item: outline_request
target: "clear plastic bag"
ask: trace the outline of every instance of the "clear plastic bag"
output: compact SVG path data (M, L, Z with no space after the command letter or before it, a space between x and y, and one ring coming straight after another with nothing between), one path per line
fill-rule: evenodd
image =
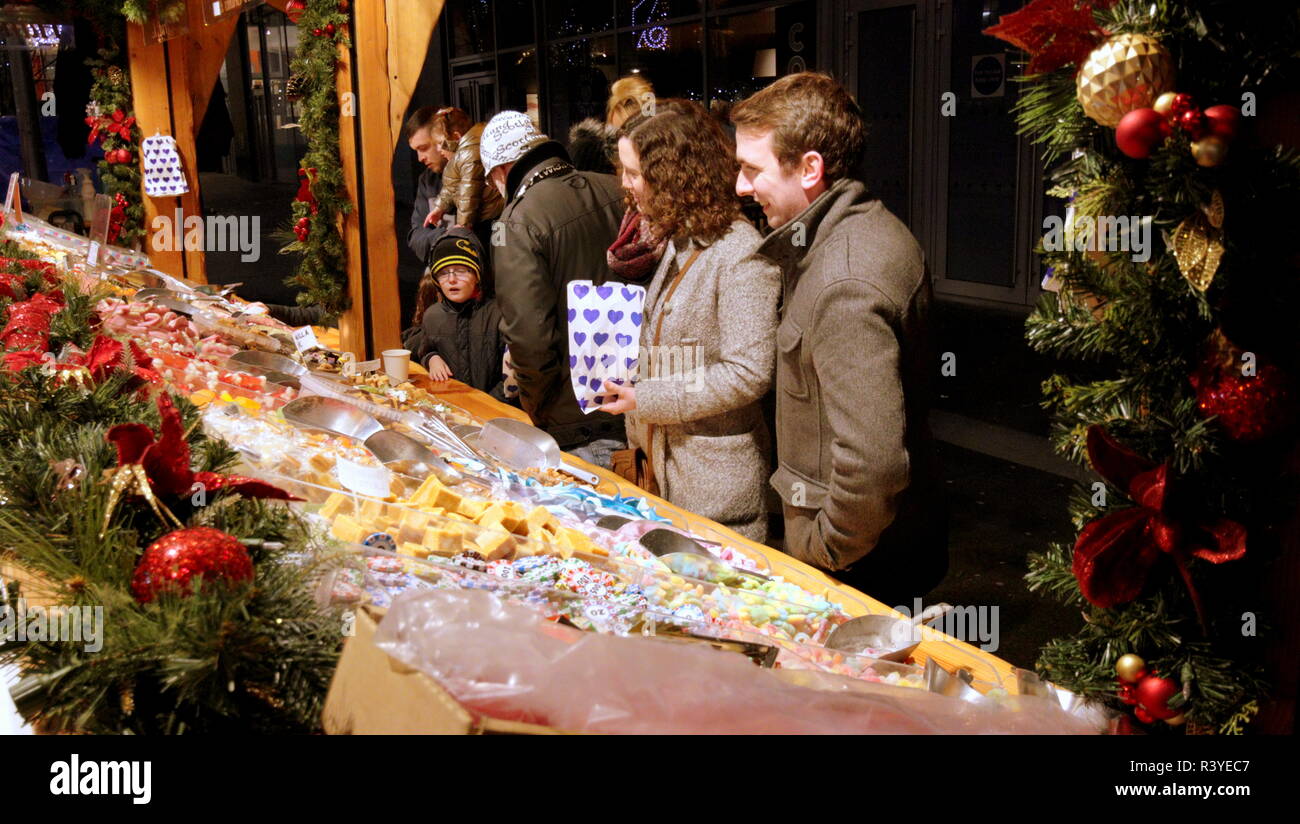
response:
M640 638L587 634L548 622L526 606L507 603L484 591L432 591L399 595L379 627L375 643L393 657L436 678L471 710L491 717L542 723L561 730L620 733L758 733L805 734L828 733L1086 733L1099 731L1047 699L1010 697L1000 704L974 704L923 691L862 682L821 673L783 673L757 668L742 656L709 648Z

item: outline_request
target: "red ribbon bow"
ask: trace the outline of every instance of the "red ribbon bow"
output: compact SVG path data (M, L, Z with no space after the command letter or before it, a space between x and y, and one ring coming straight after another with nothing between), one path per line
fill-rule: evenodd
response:
M226 488L246 497L285 500L301 500L271 484L245 477L220 475L212 472L194 472L190 464L190 450L185 438L180 414L168 394L163 392L156 397L161 419L160 438L147 425L139 423L118 424L109 430L105 438L116 446L119 466L138 464L143 467L153 492L158 495L185 496L193 494L197 483L209 493Z
M1187 587L1203 629L1207 627L1199 594L1195 589L1186 563L1191 555L1217 564L1241 558L1246 552L1246 528L1234 521L1222 517L1208 524L1179 519L1171 511L1171 479L1168 463L1155 464L1115 441L1101 426L1093 425L1087 432L1088 457L1095 471L1112 486L1125 490L1137 505L1094 520L1083 529L1075 544L1072 568L1084 597L1098 607L1109 608L1134 600L1141 592L1152 568L1163 555L1170 555Z
M301 168L297 171L300 178L300 187L295 197L296 201L303 202L308 205L312 214L317 214L319 209L317 200L311 189L318 172L314 166L309 168Z
M88 145L93 144L103 136L108 135L115 136L124 141L131 142L131 131L136 121L135 116L127 116L120 110L116 110L111 117L97 117L89 116L85 118L86 125L92 127L87 140Z

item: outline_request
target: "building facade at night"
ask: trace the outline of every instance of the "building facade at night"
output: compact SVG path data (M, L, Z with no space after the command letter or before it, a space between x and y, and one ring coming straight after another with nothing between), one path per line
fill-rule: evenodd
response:
M1033 147L1017 136L1011 110L1016 98L1014 54L980 31L1022 4L1017 0L822 0L754 3L744 0L448 0L413 105L458 105L480 121L505 108L529 112L544 131L563 141L571 125L587 117L602 118L610 84L621 76L640 74L652 82L659 97L685 97L705 103L739 100L785 74L807 69L828 72L851 88L869 122L869 149L862 177L922 242L940 296L1015 307L1037 300L1041 275L1030 252L1046 207Z

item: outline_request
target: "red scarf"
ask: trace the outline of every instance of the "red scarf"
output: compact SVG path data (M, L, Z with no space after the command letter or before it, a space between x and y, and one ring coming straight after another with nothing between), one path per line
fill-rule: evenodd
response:
M629 282L643 282L649 279L655 271L667 245L667 238L656 238L648 220L633 207L628 209L621 223L618 236L607 252L607 262L617 279Z

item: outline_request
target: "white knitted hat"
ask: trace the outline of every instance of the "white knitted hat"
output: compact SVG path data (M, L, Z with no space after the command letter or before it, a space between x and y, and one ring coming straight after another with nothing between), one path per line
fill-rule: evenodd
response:
M546 140L546 136L540 133L532 121L526 114L515 111L503 111L492 118L486 125L480 139L479 152L485 175L497 166L516 161L530 149Z

